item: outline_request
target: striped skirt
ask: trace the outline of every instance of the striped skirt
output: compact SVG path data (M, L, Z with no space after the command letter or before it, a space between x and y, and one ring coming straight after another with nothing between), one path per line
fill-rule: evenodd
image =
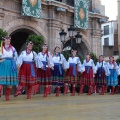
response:
M103 68L99 68L101 69L98 69L97 73L96 73L94 81L95 81L95 85L98 86L104 86L102 85L106 86L107 84L107 79L105 74L105 70Z
M52 75L53 79L52 84L53 82L53 85L59 86L63 86L64 84L63 76L64 76L62 65L58 63L55 63L54 66L54 70L51 70Z
M76 67L76 71L74 72L76 72L76 76L73 75L73 71L74 67L73 66L69 66L71 67L67 70L66 75L64 82L67 83L72 84L76 84L80 82L80 77L77 69Z
M15 61L11 58L12 59L6 59L2 62L0 62L0 84L3 85L12 85L10 86L17 85L18 84L17 73L17 69Z
M88 68L85 67L85 71L82 73L80 81L80 85L84 85L89 86L96 85L94 84L93 71L91 67L89 70L88 72Z
M118 84L120 87L120 74L118 77Z
M110 74L111 75L107 76L107 82L108 86L114 86L118 85L118 76L115 69L110 69Z
M38 84L43 85L52 85L52 78L51 71L49 67L47 67L46 70L44 70L40 68L37 69L37 80Z
M37 82L36 77L37 79L36 74L36 68L34 63L28 63L30 62L26 63L23 62L23 63L20 68L18 76L19 81L19 85L20 84L24 86L33 86L37 84ZM34 75L32 75L32 71L34 71Z

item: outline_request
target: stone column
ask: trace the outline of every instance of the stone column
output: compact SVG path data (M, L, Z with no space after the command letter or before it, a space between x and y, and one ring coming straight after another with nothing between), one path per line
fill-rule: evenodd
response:
M119 54L119 58L120 56L120 0L118 0L118 42Z
M102 50L101 39L101 29L97 21L99 21L95 18L93 19L92 20L92 24L91 37L91 52L95 53L97 56L101 55L102 54Z
M51 2L49 2L49 6L48 13L49 11L48 15L49 13L48 28L48 39L49 49L52 53L56 45L60 46L61 47L62 43L61 45L60 37L59 33L60 33L62 28L63 28L65 20L66 20L66 12L60 12L56 11L56 7L52 6L53 3Z
M2 7L4 3L3 4L4 0L0 0L0 8L1 6L0 11L0 28L3 28L3 18L5 14L4 13Z

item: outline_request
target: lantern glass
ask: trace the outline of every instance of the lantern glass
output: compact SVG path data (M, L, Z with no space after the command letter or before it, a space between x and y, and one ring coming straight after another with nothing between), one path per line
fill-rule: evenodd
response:
M74 32L75 30L73 25L70 25L70 28L68 28L69 36L71 38L75 37L74 36Z
M63 31L65 30L63 28L62 31L59 33L61 42L65 42L65 38L67 33Z
M82 39L82 34L81 36L79 32L78 31L76 37L75 35L76 41L76 43L79 43L77 44L81 43Z

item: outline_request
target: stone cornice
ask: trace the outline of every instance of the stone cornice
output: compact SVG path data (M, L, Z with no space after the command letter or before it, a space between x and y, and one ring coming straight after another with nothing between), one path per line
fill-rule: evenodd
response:
M59 2L55 1L47 0L42 0L42 5L48 7L48 6L52 6L51 10L52 9L56 9L54 8L59 7L66 9L68 15L69 14L74 14L74 7L67 5L64 3ZM108 19L108 17L107 16L103 16L103 15L97 13L89 12L89 17L92 18L99 18L97 19L103 18ZM14 9L5 8L2 6L0 6L0 10L1 9L15 13L19 13L17 14L21 13L21 11L13 10ZM16 1L21 3L21 1L14 0Z
M43 10L45 10L43 9L49 7L47 6L52 6L48 9L55 10L56 7L60 7L66 9L66 14L69 15L73 15L74 13L74 7L72 7L68 5L67 5L64 3L59 2L55 1L46 0L42 0ZM89 19L93 18L94 19L98 19L103 18L108 19L108 17L101 15L101 14L89 12ZM0 9L14 13L19 14L22 12L20 11L15 10L8 8L6 8L2 6L0 6ZM53 19L55 20L53 21L58 21L62 23L65 23L63 21L55 18L52 18ZM3 12L1 12L0 15L1 18L4 17L5 13ZM46 18L42 18L42 19L51 20L51 18ZM14 1L22 3L21 2L21 1L14 0ZM66 23L64 24L68 24L70 23Z
M5 14L2 12L1 14L0 12L0 17L4 17Z
M64 3L55 1L47 0L42 0L42 4L44 5L51 6L55 8L55 7L59 7L63 8L67 10L67 12L70 12L74 14L74 7L68 5ZM98 13L89 12L89 17L92 18L98 18L99 19L101 18L110 19L106 16L102 15Z

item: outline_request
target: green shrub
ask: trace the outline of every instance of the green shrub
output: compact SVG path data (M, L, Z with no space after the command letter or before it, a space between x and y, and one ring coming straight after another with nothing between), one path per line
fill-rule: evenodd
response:
M66 60L70 59L68 58L71 57L71 53L70 50L66 51L62 51L62 53L66 59ZM83 61L83 58L79 55L77 55L79 58L82 64Z
M70 51L62 51L62 53L66 59L67 61L71 55Z
M91 53L91 59L93 59L94 63L95 64L96 64L98 60L96 55L95 54L91 52L90 55Z
M44 42L44 37L42 36L33 35L29 35L28 39L26 40L31 41L34 43L33 50L34 51L37 53L38 53L42 50L41 46Z
M120 58L117 58L116 63L119 64L120 64Z
M2 29L0 29L0 45L1 43L2 37L7 36L9 34L7 32Z

